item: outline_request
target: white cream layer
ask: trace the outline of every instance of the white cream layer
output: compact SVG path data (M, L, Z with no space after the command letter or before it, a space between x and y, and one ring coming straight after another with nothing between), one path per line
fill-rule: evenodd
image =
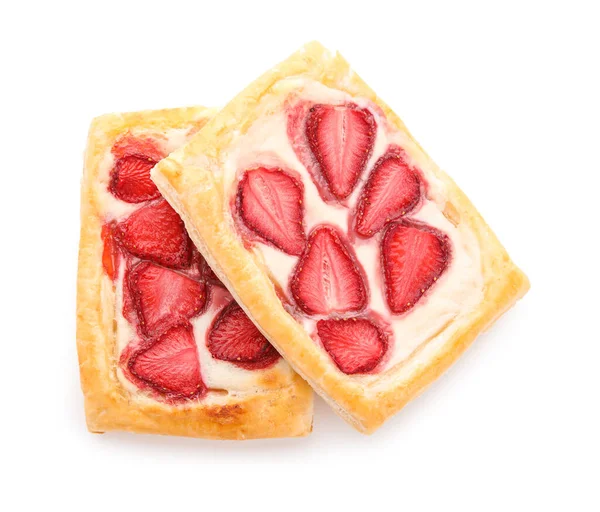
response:
M424 159L414 163L421 169L428 184L428 197L418 209L409 215L439 229L448 235L452 244L452 257L450 265L438 281L413 309L402 315L391 315L383 292L380 264L380 235L354 245L356 254L368 277L370 293L368 308L382 316L391 326L394 339L381 371L404 361L427 344L437 345L452 334L450 323L471 312L483 299L483 282L480 259L480 248L476 237L464 223L454 226L443 213L446 202L446 192L443 184L434 174ZM243 170L260 166L283 167L298 172L303 180L306 231L307 235L316 224L331 223L347 233L348 215L355 205L370 169L390 144L396 144L405 149L409 155L420 154L412 141L402 132L394 131L368 100L351 96L344 92L328 88L319 83L296 78L283 81L276 86L278 91L294 91L303 100L324 103L338 104L350 101L371 111L377 122L378 130L373 152L365 171L348 202L348 208L324 203L309 173L298 159L288 139L286 126L287 120L280 97L266 96L259 106L259 118L227 155L223 171L226 192L230 196L236 193L237 178ZM273 280L289 294L289 280L298 259L269 245L258 242L254 245L255 253L269 271ZM317 319L302 317L301 321L308 332L313 333Z

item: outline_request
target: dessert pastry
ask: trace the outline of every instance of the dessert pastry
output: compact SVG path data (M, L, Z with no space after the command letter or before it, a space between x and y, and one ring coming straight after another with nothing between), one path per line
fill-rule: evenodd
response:
M472 341L525 293L529 283L462 191L431 161L390 108L353 72L341 55L333 55L317 43L311 43L251 84L211 120L192 140L155 167L150 175L168 201L182 217L195 244L250 317L284 357L340 415L362 432L372 432L448 368Z
M198 107L103 116L94 120L90 129L82 188L77 314L77 342L88 429L93 432L116 430L225 439L296 436L308 435L312 424L312 390L279 355L238 306L191 243L182 221L150 180L150 169L199 129L216 111Z

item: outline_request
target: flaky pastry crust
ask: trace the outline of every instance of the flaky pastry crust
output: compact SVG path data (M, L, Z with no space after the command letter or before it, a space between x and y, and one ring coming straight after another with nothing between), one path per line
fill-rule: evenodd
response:
M125 389L117 376L117 362L114 285L103 270L101 232L103 221L102 206L94 185L98 178L100 163L119 136L130 131L141 130L163 133L170 129L199 129L216 111L199 107L107 115L96 118L90 128L81 193L81 223L77 299L77 344L87 424L89 431L99 433L112 430L221 439L243 439L300 436L307 435L312 429L312 390L297 374L285 375L276 371L261 371L260 389L246 393L236 392L224 393L184 405L171 405L140 396Z
M286 359L339 414L361 432L371 433L442 374L480 334L517 301L529 288L527 277L516 267L499 241L472 204L451 178L436 166L413 138L401 120L350 68L348 63L338 54L332 55L318 43L310 43L250 85L205 126L190 142L154 168L151 176L162 193L182 217L193 240L217 274L261 330ZM264 96L281 94L275 85L290 77L306 78L357 97L367 98L382 110L390 124L403 133L413 142L410 148L404 148L416 161L425 163L445 186L448 199L444 213L453 224L466 223L477 238L481 251L481 271L484 283L483 300L454 331L452 336L423 360L411 365L400 364L384 372L375 379L357 379L340 372L330 358L315 343L301 325L284 309L266 269L253 253L245 248L230 220L228 200L220 170L227 152L241 135L246 133L259 116L259 105Z

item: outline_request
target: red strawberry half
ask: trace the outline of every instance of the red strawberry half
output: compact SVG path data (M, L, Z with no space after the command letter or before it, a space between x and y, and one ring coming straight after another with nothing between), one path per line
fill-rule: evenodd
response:
M214 358L235 363L254 363L266 366L278 359L279 355L260 332L237 303L231 302L216 317L207 335L207 347Z
M386 222L403 216L414 208L418 204L421 193L421 182L418 172L407 163L404 153L400 148L390 148L376 163L360 196L357 205L355 225L357 233L364 237L369 237L383 228Z
M260 168L246 171L239 182L237 200L237 205L239 213L246 226L262 238L288 254L297 255L301 254L305 243L305 235L303 223L303 209L302 205L304 190L301 182L280 169Z
M156 161L148 157L141 155L129 155L118 159L111 173L110 190L116 197L126 202L133 203L137 203L153 199L159 197L160 193L155 185L150 178L150 171L155 164L156 166Z
M376 123L372 114L367 110L352 104L335 106L331 105L319 104L312 107L309 111L305 126L308 143L320 167L324 177L332 194L338 199L342 200L348 197L354 189L358 180L364 169L371 154L376 134Z
M206 303L206 289L204 281L198 281L177 272L146 261L137 264L129 273L129 288L138 316L141 331L146 336L153 337L164 332L174 326L197 315L204 307Z
M317 333L324 347L341 371L347 374L365 373L374 369L379 363L386 352L388 344L386 336L378 326L366 318L354 318L350 319L333 319L321 320L317 322Z
M293 97L289 104L286 105L287 113L287 133L290 144L303 167L307 170L313 181L322 199L326 202L336 202L337 200L330 191L327 183L324 178L319 164L316 160L307 140L306 127L306 122L310 108L312 108L313 103L305 101L298 101Z
M148 259L159 264L175 268L184 268L190 264L191 252L191 244L183 223L177 214L165 200L162 199L142 207L134 212L127 218L115 227L115 238L122 246L132 254L143 259Z
M133 375L158 391L174 398L196 398L206 390L201 378L199 362L192 327L189 322L172 328L156 339L150 346L137 352L128 362L128 368Z
M308 314L329 314L333 312L342 313L361 310L365 307L367 300L367 293L359 265L351 249L347 244L343 236L334 227L322 225L316 227L309 236L308 244L297 265L292 278L290 286L293 297L300 308Z
M403 220L389 225L382 240L382 261L387 300L390 310L397 314L403 313L411 309L437 280L448 266L451 254L450 243L447 236L433 227L415 221Z

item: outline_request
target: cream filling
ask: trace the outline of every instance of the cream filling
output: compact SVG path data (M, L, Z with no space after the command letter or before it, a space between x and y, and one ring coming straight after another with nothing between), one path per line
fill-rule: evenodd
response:
M209 388L235 394L258 392L266 387L261 382L266 373L278 373L278 380L291 380L293 373L290 366L281 358L274 365L262 370L246 370L228 362L214 359L206 347L206 334L216 315L232 298L228 291L213 285L209 304L203 314L190 320L192 324L199 357L201 377L205 385ZM96 184L96 197L98 198L100 211L104 212L106 219L120 221L145 204L129 204L114 197L108 188L110 176L115 160L111 152L107 151L100 165L98 178ZM116 348L117 362L128 344L135 341L138 336L135 330L123 315L123 291L125 266L122 261L115 283L114 316L116 327ZM165 138L155 139L166 155L175 150L186 142L188 129L172 129L165 133ZM142 400L152 400L139 390L124 374L119 365L117 365L117 377L124 388ZM216 402L220 400L219 395L208 394L203 401ZM104 274L103 278L106 282L108 288L112 287L109 278ZM146 131L139 135L149 135Z
M366 273L370 290L369 309L382 316L389 324L393 333L393 341L382 368L383 371L405 361L428 343L435 347L449 337L461 318L469 314L483 299L483 279L481 270L480 249L476 236L465 223L453 224L442 214L446 203L446 192L443 183L436 178L426 159L421 158L414 162L421 169L428 184L428 197L418 209L408 215L439 229L448 235L452 244L452 257L450 265L439 280L410 311L402 315L392 315L387 305L382 284L379 247L381 235L357 242L354 247L357 257ZM316 82L295 78L285 80L276 85L278 91L300 92L300 99L323 103L339 103L350 101L370 110L377 122L378 129L373 151L364 173L345 207L325 203L321 198L311 176L298 159L288 139L286 126L287 122L280 96L266 97L258 107L259 117L249 130L227 154L223 168L223 173L226 195L230 197L234 194L240 172L260 165L282 167L296 171L301 177L304 187L305 224L307 235L317 223L333 224L346 233L348 216L355 206L370 169L390 144L397 144L406 150L409 155L421 155L413 142L402 132L394 131L368 100L353 97L341 91L328 88ZM269 245L257 242L252 250L270 274L271 278L289 295L288 283L298 259ZM317 319L303 316L298 318L310 335L314 332Z

